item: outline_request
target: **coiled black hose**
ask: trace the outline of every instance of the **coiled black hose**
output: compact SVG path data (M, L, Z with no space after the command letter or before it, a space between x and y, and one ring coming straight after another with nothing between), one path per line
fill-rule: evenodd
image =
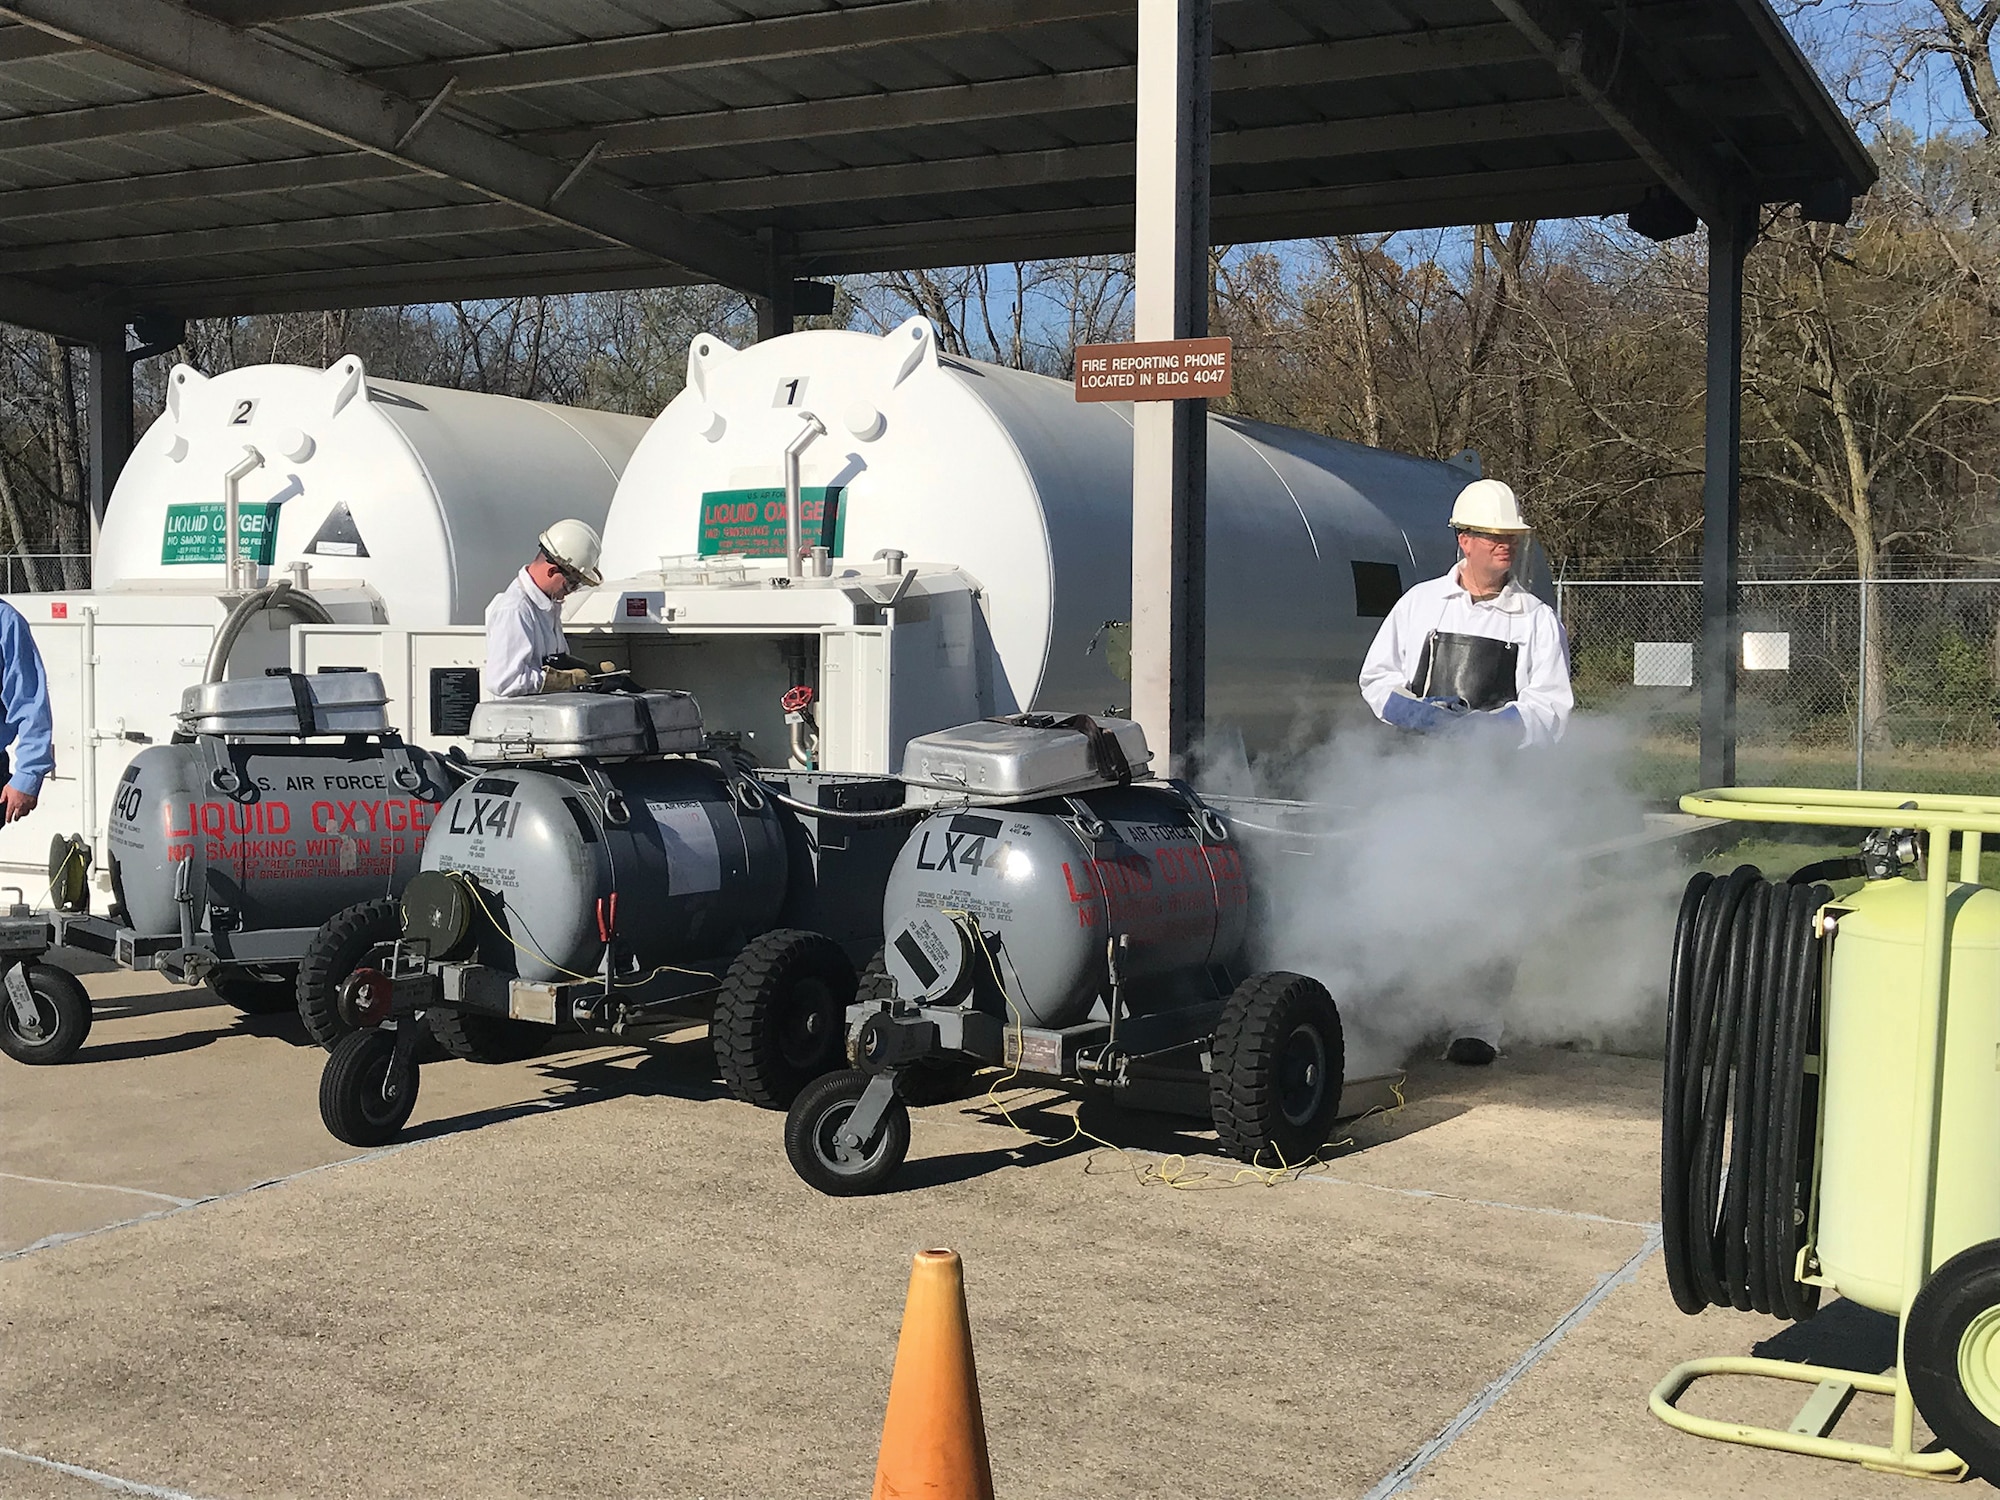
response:
M1662 1118L1662 1226L1668 1278L1676 1304L1689 1315L1713 1305L1801 1320L1816 1311L1819 1290L1796 1279L1814 1166L1818 1082L1806 1064L1818 1047L1821 963L1814 932L1814 916L1832 895L1826 887L1768 883L1754 866L1741 866L1725 878L1697 873L1684 893L1672 954Z

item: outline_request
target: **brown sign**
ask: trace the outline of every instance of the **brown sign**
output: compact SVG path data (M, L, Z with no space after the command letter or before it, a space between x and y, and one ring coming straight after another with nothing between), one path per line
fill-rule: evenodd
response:
M1074 387L1077 402L1136 401L1222 397L1230 393L1232 373L1231 341L1227 336L1151 342L1079 346L1076 352Z

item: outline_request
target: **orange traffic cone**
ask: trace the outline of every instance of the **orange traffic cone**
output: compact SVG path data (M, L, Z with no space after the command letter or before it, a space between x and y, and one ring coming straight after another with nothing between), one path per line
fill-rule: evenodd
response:
M951 1249L918 1252L913 1265L883 1430L872 1500L993 1500L993 1489L965 1299L961 1260Z

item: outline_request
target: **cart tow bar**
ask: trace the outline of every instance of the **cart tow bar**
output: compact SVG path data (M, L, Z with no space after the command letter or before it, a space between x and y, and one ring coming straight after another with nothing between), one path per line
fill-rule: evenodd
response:
M24 963L17 960L8 963L5 970L4 985L7 996L23 1035L33 1037L42 1034L42 1021L39 1009L27 978Z
M835 1153L842 1162L857 1162L863 1160L881 1131L884 1117L895 1096L895 1075L892 1070L872 1074L866 1087L834 1137Z

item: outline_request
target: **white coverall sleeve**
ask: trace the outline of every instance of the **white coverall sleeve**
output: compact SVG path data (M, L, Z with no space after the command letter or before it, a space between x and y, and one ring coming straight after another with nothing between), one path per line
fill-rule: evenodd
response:
M1395 689L1407 686L1413 665L1413 655L1420 651L1425 632L1417 630L1411 618L1410 595L1405 594L1392 608L1382 624L1364 659L1359 678L1360 692L1371 710L1381 719L1385 706Z
M1561 739L1573 708L1566 635L1553 611L1545 608L1534 611L1529 638L1522 652L1517 674L1518 693L1517 704L1526 735L1524 745L1551 745Z
M508 697L532 695L541 692L544 672L527 612L532 606L510 589L496 596L486 608L485 625L487 652L482 684L488 697Z

